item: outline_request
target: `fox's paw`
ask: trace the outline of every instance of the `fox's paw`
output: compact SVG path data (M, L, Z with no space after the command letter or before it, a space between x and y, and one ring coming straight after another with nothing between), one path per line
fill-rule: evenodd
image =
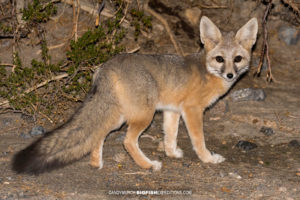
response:
M103 162L102 161L99 165L99 169L98 167L99 170L103 168Z
M103 162L99 163L95 163L91 162L90 165L92 168L99 169L99 170L103 168Z
M221 162L225 161L225 159L222 155L214 153L212 153L212 155L210 156L212 156L210 161L208 162L215 164L221 163Z
M218 164L216 163L220 163L224 161L225 161L225 159L222 155L218 154L212 154L213 160L213 162L211 163Z
M201 157L199 156L200 159L205 163L210 163L217 164L222 162L225 161L225 158L219 154L213 153L215 152L211 152L207 150L206 149L206 153L205 156L201 156Z
M159 171L161 169L162 165L162 163L158 161L155 160L150 163L152 163L152 167L153 171Z
M171 151L166 151L166 155L169 157L182 158L183 156L183 151L179 148L177 147L175 150Z

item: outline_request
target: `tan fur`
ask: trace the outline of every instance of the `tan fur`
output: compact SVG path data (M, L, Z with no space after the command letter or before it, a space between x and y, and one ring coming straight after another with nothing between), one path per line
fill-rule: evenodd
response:
M106 135L120 126L125 122L129 125L124 142L124 146L135 162L142 168L152 168L157 171L162 167L160 162L151 160L139 149L138 138L151 122L156 110L164 110L164 145L167 156L179 158L183 156L183 152L177 145L177 136L179 119L181 115L185 123L195 151L200 159L204 162L219 163L225 160L221 155L212 153L206 148L203 131L203 113L206 108L213 104L216 100L227 92L240 75L248 69L251 51L250 50L256 39L257 29L257 19L252 19L238 31L236 35L230 33L222 35L218 28L206 17L202 17L200 24L201 41L205 44L205 52L194 54L184 57L173 55L157 55L123 54L119 55L105 63L94 75L92 88L83 106L70 122L54 131L54 133L38 141L18 156L15 163L19 165L18 158L32 153L32 148L41 156L37 159L29 158L36 162L43 162L43 167L47 167L51 161L66 163L81 157L86 153L91 152L90 166L102 168L102 148ZM32 164L33 171L40 169ZM20 169L16 167L19 171L31 169ZM28 160L24 165L30 165Z

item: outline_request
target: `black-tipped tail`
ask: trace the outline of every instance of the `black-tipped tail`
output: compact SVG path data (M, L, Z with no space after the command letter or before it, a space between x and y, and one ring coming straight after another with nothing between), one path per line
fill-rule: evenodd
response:
M45 159L48 157L40 153L39 148L39 144L42 138L41 138L26 148L17 153L14 157L12 163L12 170L18 173L39 174L48 171L61 167L66 164L60 162L57 160L53 160L50 162Z

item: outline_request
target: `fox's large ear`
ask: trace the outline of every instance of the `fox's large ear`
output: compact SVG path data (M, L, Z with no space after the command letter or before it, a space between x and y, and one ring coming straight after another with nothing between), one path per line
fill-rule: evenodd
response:
M239 29L235 37L236 41L241 44L244 48L249 49L251 49L254 44L256 41L258 29L258 23L256 18L253 18L247 22L244 26Z
M200 38L205 47L205 49L210 50L216 46L221 40L222 39L222 35L219 29L208 17L204 16L201 18L200 25Z

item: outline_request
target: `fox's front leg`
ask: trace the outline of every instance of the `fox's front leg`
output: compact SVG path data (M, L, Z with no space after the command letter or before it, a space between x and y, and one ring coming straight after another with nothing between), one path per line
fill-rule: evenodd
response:
M206 147L204 138L203 127L203 109L199 107L187 107L183 109L183 111L182 115L188 130L189 135L191 139L193 147L198 156L203 162L208 163L219 163L224 162L225 158L218 154L212 154Z
M177 147L177 137L180 114L175 112L169 111L164 111L163 115L164 117L164 122L163 126L164 132L164 145L165 151L167 156L172 157L179 158L183 157L183 153L181 149Z

